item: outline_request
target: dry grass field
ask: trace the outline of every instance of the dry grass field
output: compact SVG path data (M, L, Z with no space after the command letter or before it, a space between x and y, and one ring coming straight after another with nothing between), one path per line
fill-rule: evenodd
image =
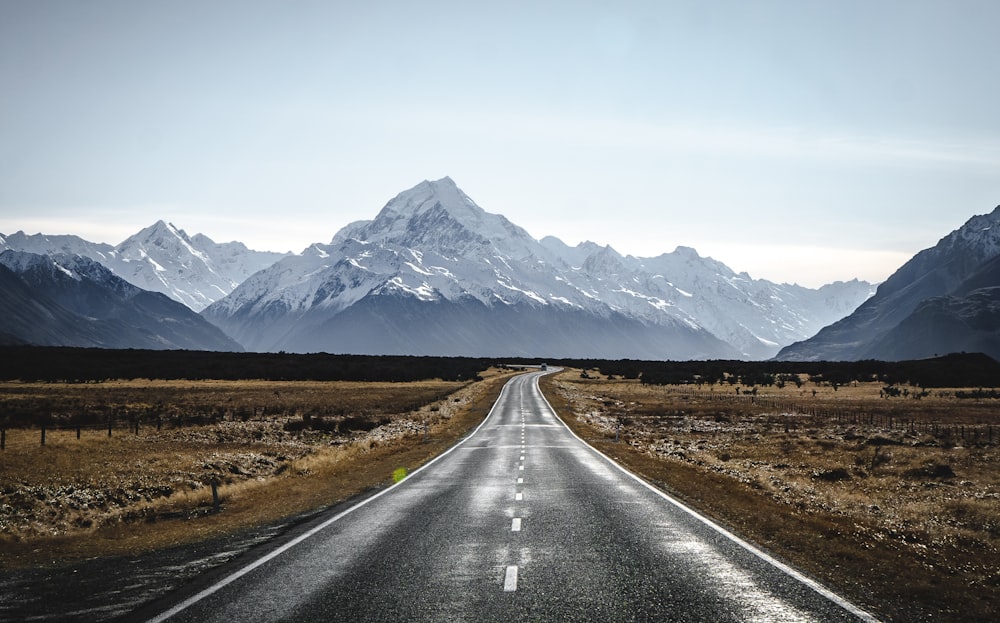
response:
M0 383L0 414L44 414L48 424L43 447L39 428L6 428L0 459L0 567L24 567L89 557L136 553L211 538L333 504L414 469L450 445L484 417L509 373L485 372L483 381L468 383L433 381L395 383L222 381L128 381L82 384ZM110 414L114 419L111 437L106 422ZM219 502L212 496L214 481Z
M739 389L730 385L645 386L634 380L585 379L577 371L566 371L542 384L557 410L581 436L617 460L742 534L892 621L996 621L1000 615L1000 399L957 399L954 391L901 388L899 396L888 396L881 384L865 383L839 387L809 383Z

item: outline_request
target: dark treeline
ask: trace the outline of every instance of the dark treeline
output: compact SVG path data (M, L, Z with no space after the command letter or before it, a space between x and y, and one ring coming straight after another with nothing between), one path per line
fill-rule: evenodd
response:
M268 353L235 353L196 351L118 350L60 347L0 346L0 380L87 382L118 379L315 380L386 381L401 382L437 378L444 380L472 380L491 365L527 363L524 358L485 358ZM732 382L747 385L770 385L800 374L808 375L811 380L843 385L856 381L878 381L891 385L908 384L923 387L964 387L991 388L1000 386L1000 363L986 355L965 353L924 360L896 362L873 361L831 362L747 361L734 360L668 361L569 359L548 359L548 364L591 370L653 384L672 384Z
M403 382L438 378L449 381L473 380L496 360L469 358L270 353L240 353L199 351L121 350L57 347L1 347L0 352L0 380L87 382L115 379L134 379L239 380L328 381Z
M588 370L597 370L603 375L613 375L631 379L640 379L647 384L671 384L731 382L749 386L760 385L771 385L801 374L809 375L810 380L842 385L857 381L862 382L877 381L892 385L908 384L925 388L946 387L1000 387L1000 363L986 355L961 353L925 360L890 362L872 360L837 362L824 361L816 362L722 360L697 361L654 361L623 360L619 361L573 360L554 361L550 363Z

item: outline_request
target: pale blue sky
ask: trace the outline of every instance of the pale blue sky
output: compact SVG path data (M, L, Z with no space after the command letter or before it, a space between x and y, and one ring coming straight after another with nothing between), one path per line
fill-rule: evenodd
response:
M878 281L972 216L1000 205L1000 37L1000 1L586 2L182 2L0 0L0 232L69 233L113 244L161 218L221 241L240 239L254 248L298 251L313 242L326 242L347 222L372 217L393 195L422 181L448 175L487 211L502 213L538 238L552 234L571 244L589 239L632 255L651 256L685 245L759 278L813 285L856 277Z

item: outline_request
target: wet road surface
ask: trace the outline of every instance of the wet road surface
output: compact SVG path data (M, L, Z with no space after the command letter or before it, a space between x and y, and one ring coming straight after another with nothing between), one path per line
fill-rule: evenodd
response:
M398 484L326 520L262 557L208 582L200 592L166 605L150 621L372 621L714 621L854 621L875 619L717 527L621 469L578 439L557 419L537 388L538 372L512 378L481 427L447 453Z

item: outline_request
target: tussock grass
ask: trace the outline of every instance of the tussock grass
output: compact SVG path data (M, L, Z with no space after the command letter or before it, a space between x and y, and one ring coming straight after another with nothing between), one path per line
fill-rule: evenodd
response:
M635 381L579 378L579 371L568 371L543 382L543 388L566 422L591 443L642 475L889 620L995 621L1000 607L1000 400L957 400L953 390L927 392L918 399L880 396L881 386L875 383L833 387L813 385L760 388L751 400L728 387L644 386Z

